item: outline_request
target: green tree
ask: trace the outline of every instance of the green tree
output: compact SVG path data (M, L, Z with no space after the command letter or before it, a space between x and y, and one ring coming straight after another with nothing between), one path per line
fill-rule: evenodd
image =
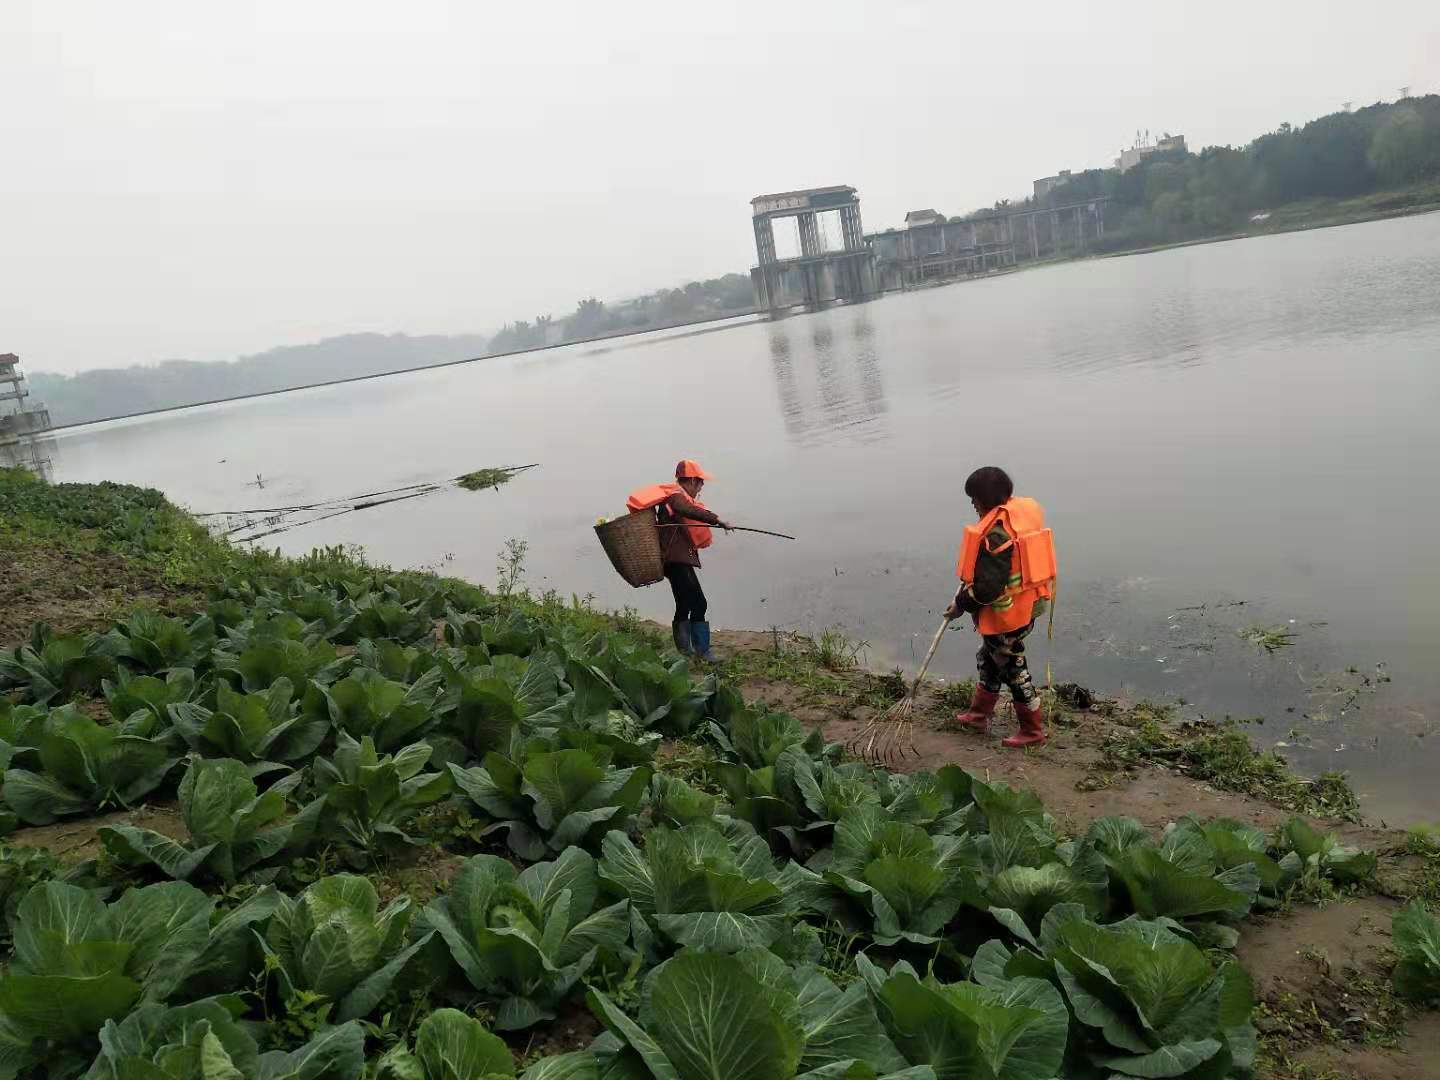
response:
M1434 168L1437 139L1427 131L1425 120L1418 109L1408 104L1401 104L1394 107L1385 121L1375 133L1369 147L1368 158L1383 182L1390 184L1407 184L1422 178L1428 170Z

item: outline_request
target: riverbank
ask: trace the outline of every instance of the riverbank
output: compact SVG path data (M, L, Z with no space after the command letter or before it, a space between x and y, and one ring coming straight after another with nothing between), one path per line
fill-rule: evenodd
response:
M1348 199L1316 199L1280 206L1243 230L1164 243L1122 249L1105 253L1098 257L1115 258L1287 233L1309 231L1440 212L1440 184L1431 184L1396 192L1388 192ZM1050 262L1076 261L1061 259Z
M1440 856L1402 833L1364 827L1343 777L1298 778L1275 756L1256 753L1238 730L1186 724L1183 717L1150 705L1093 701L1079 688L1065 686L1050 704L1055 736L1045 748L1022 753L1001 751L997 738L947 730L946 721L966 695L965 687L933 684L918 699L914 755L892 766L902 776L955 763L987 783L1002 781L1034 792L1053 818L1056 835L1078 839L1100 816L1131 816L1154 834L1186 816L1233 819L1272 834L1296 813L1380 859L1375 877L1349 885L1319 875L1290 891L1275 911L1243 920L1234 952L1256 982L1263 1077L1425 1077L1440 1065L1437 1013L1412 1013L1388 992L1388 920L1404 898L1418 895L1440 904ZM480 648L492 661L532 649L523 639L542 630L551 640L581 642L608 635L610 656L638 656L660 638L654 628L548 598L496 597L461 581L365 567L341 551L296 561L224 547L157 494L114 485L45 487L17 473L0 474L0 646L12 650L29 636L29 621L44 619L57 634L111 631L117 619L139 636L129 610L138 605L181 616L189 637L149 638L170 655L200 656L191 616L220 619L232 641L262 612L273 628L297 609L324 632L286 640L310 642L283 663L247 661L246 690L284 670L331 680L356 659L360 641L394 642L383 665L392 681L415 686L427 651L445 645ZM704 694L706 711L729 739L736 739L724 687L820 729L828 742L846 743L905 689L894 676L866 671L843 641L729 631L716 635L722 662L715 672L667 670L626 695L655 695L655 712ZM483 814L462 804L406 826L423 845L368 865L384 899L406 894L420 906L450 888L467 852L494 850ZM192 840L174 800L172 783L120 810L16 829L0 853L46 847L66 865L103 853L100 826L140 827L185 842ZM720 778L723 749L697 724L666 729L653 766L659 774L733 800ZM76 679L67 691L81 713L101 719L117 712L112 693L57 654L50 668ZM570 1037L543 1027L511 1046L528 1056L535 1046L569 1050L599 1029L584 1009L565 1015ZM323 852L298 858L278 879L296 888L336 865ZM343 603L346 595L369 606L364 638ZM768 774L755 760L751 778Z

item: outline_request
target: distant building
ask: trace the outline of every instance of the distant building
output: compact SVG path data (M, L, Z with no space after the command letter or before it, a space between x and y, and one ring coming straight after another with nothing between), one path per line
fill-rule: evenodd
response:
M1062 170L1056 175L1035 180L1033 184L1034 190L1034 198L1037 203L1042 201L1055 189L1069 182L1072 175L1071 170Z
M947 220L945 216L932 209L921 209L908 212L905 217L906 228L915 228L938 224L942 224Z
M23 375L18 368L19 358L14 354L0 354L0 466L20 466L29 468L49 480L50 459L44 453L52 440L40 441L41 437L52 427L49 413L42 404L28 401L30 394Z
M1154 144L1139 144L1128 149L1122 150L1120 155L1115 161L1115 167L1123 174L1141 163L1144 158L1155 153L1177 150L1183 152L1187 149L1184 135L1167 135Z

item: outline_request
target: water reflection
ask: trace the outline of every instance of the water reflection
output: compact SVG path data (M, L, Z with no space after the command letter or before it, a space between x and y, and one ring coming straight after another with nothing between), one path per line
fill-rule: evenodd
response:
M0 467L28 469L46 482L53 482L55 464L57 456L57 439L50 438L24 438L0 445Z
M779 406L787 437L800 444L814 444L837 430L847 429L847 437L868 441L888 437L883 427L874 423L888 411L875 327L864 310L846 309L822 313L807 320L801 328L780 320L769 327L768 347Z

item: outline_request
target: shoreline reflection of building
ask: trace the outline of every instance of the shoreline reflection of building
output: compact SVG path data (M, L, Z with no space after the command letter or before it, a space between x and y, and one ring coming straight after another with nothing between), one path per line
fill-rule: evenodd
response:
M872 439L888 437L884 430L870 423L887 413L887 403L873 324L861 308L809 316L801 322L778 321L769 328L771 362L782 419L788 437L797 442L812 442L828 432L850 427L865 428L857 437ZM791 327L809 329L808 337L789 333Z

